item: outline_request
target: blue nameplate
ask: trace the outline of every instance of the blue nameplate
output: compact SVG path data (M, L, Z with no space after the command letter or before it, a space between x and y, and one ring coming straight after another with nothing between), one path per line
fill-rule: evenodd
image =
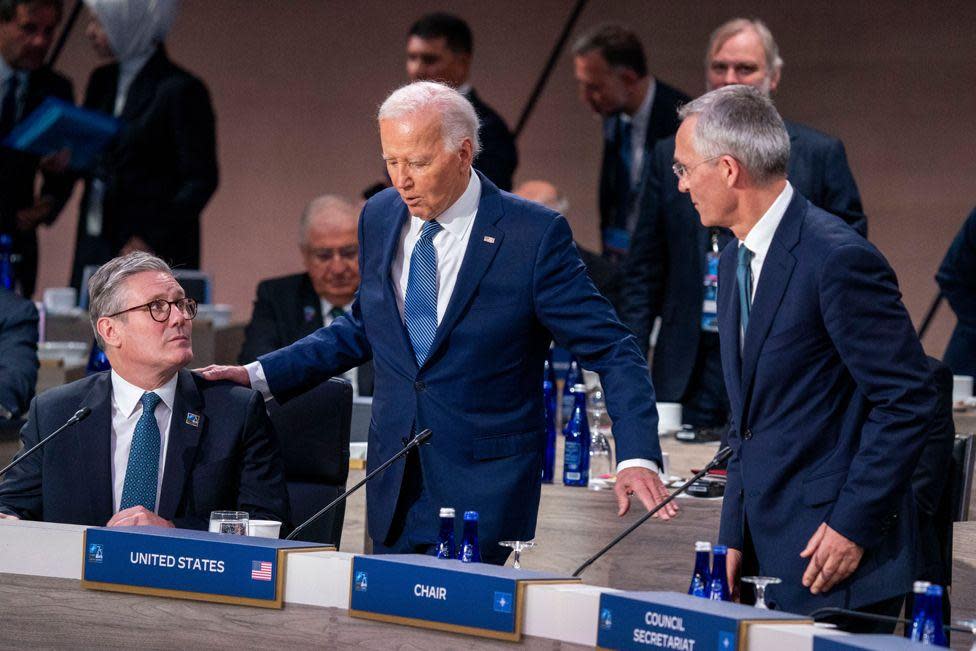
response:
M747 626L752 623L812 623L808 618L788 613L759 609L729 602L712 601L684 594L663 592L626 592L617 594L601 594L599 612L597 644L601 648L630 649L661 648L682 651L733 651L746 648L745 641Z
M424 627L508 640L518 640L521 636L524 586L529 583L569 583L579 580L564 575L528 571L477 563L467 563L421 555L355 556L353 564L350 598L350 616Z
M919 650L923 648L928 649L933 647L924 645L919 642L914 642L902 637L891 635L849 635L845 636L813 636L813 651L854 651Z
M240 536L181 529L153 527L115 527L86 529L84 540L82 586L87 588L277 608L282 608L284 593L285 560L288 553L303 551L327 551L334 547L307 542Z

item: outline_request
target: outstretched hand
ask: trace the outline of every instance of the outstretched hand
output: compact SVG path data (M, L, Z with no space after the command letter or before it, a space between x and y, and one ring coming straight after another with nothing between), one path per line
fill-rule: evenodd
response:
M227 380L246 387L250 387L250 379L247 370L242 366L209 365L203 368L194 369L194 372L198 373L206 380L210 381Z
M618 473L614 491L616 495L618 507L618 516L622 516L628 512L630 505L630 495L636 496L648 511L652 509L669 496L669 492L656 472L643 467L630 467L622 470ZM673 501L653 517L668 520L678 515L679 507Z

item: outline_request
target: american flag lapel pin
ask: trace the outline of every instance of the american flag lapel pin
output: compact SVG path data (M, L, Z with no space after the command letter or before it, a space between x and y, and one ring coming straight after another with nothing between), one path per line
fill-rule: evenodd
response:
M199 427L200 420L200 416L196 414L188 412L186 416L185 422L189 425L195 427Z
M484 236L483 241L489 244L494 244L495 242L495 238L491 236Z

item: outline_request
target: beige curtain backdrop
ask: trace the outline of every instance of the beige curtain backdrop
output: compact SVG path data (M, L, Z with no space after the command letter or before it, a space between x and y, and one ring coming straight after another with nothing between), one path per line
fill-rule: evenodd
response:
M238 319L249 319L255 285L260 279L300 269L296 245L298 217L307 199L328 191L353 196L380 178L382 168L373 113L386 94L404 81L402 50L408 25L423 12L446 8L468 19L476 37L472 83L513 127L573 3L569 0L414 2L368 0L353 3L318 0L186 0L167 43L171 57L203 78L210 88L217 113L221 186L203 215L203 268L214 276L216 301L233 304ZM860 2L655 2L640 0L591 0L576 31L607 21L622 21L642 34L652 73L696 96L703 88L703 52L710 30L733 15L763 17L777 38L786 64L776 100L783 115L842 138L869 217L869 238L885 253L897 272L909 311L918 324L936 290L933 276L950 241L976 202L976 62L972 47L976 2L915 3L875 0ZM570 56L564 53L519 143L521 161L516 180L545 177L566 191L572 206L568 215L579 242L597 245L596 190L601 151L600 124L577 100ZM79 187L74 200L51 228L42 229L39 289L67 284L76 230ZM83 18L65 48L58 67L74 80L79 101L96 61L85 38ZM945 305L925 343L930 354L941 355L955 319Z

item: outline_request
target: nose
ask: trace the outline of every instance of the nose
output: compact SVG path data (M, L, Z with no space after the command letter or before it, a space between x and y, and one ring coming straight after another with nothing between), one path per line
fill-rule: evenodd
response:
M678 177L678 187L679 191L686 194L689 190L687 182L687 171L686 173Z
M738 76L734 67L729 67L724 77L723 83L726 85L734 85L740 83Z
M396 170L391 179L393 181L395 188L403 190L408 189L412 184L412 178L408 169L408 165L405 164L401 165L397 165Z

